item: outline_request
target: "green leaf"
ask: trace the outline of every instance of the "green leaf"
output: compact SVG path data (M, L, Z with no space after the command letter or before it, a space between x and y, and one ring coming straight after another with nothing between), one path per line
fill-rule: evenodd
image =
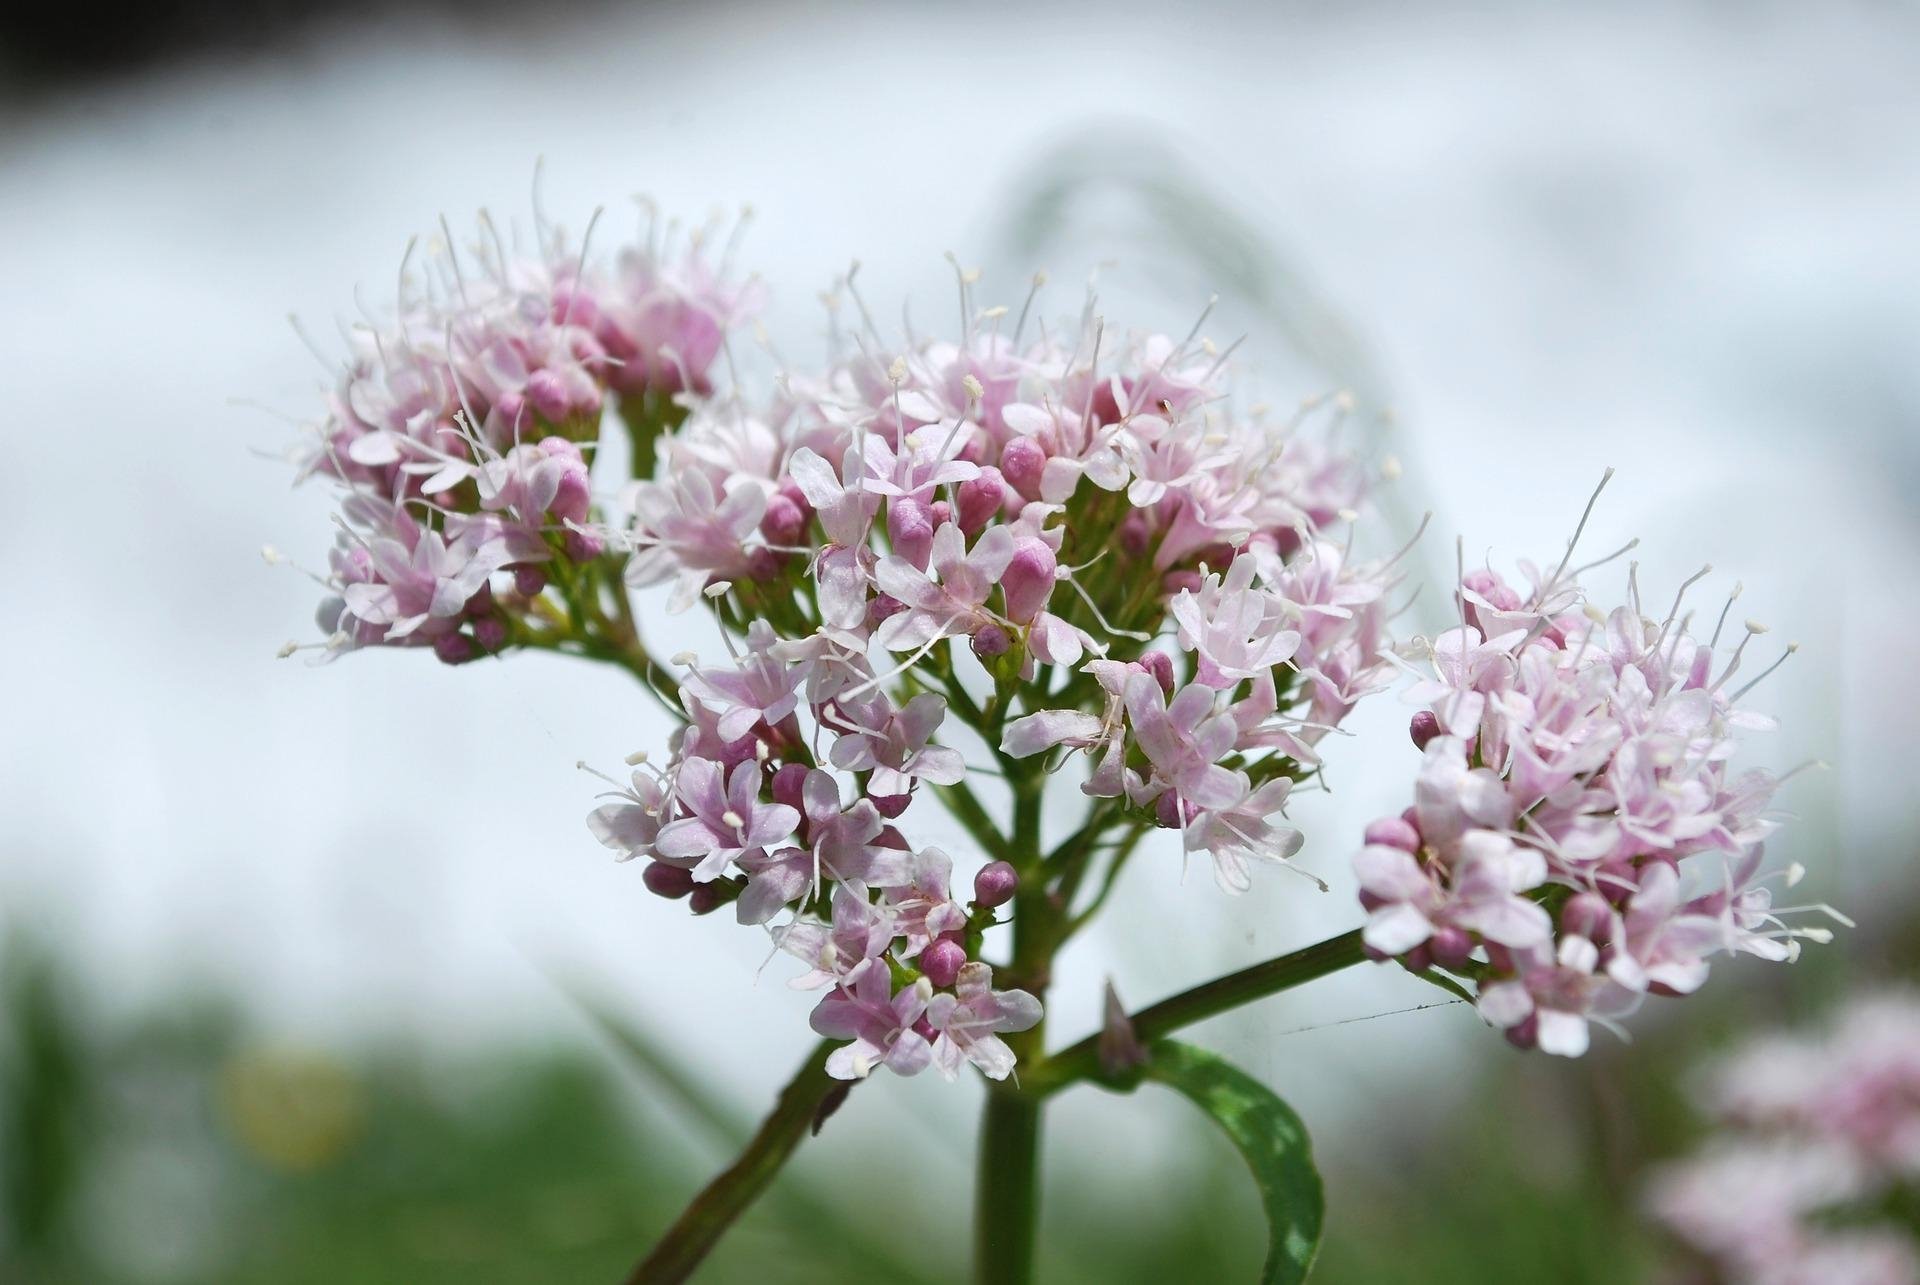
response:
M1172 1040L1155 1043L1143 1075L1183 1093L1215 1121L1239 1150L1258 1185L1269 1228L1269 1250L1259 1279L1262 1285L1281 1285L1305 1280L1318 1251L1324 1212L1323 1190L1304 1125L1290 1107L1263 1084L1213 1053Z

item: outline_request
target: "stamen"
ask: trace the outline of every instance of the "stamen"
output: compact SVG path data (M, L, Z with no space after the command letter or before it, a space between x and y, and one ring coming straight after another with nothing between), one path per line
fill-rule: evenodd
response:
M1542 603L1558 585L1561 575L1565 573L1575 549L1601 493L1613 477L1615 470L1607 466L1599 483L1591 494L1559 565L1551 576L1542 584L1537 596Z

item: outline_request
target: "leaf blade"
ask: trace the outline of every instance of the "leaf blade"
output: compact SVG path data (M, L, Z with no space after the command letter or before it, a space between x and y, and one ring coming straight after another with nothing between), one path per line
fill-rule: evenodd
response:
M1268 1253L1259 1279L1263 1285L1293 1285L1306 1279L1318 1251L1324 1216L1324 1194L1304 1124L1286 1103L1263 1084L1214 1053L1168 1039L1155 1044L1143 1075L1184 1095L1210 1117L1236 1147L1254 1177L1268 1222Z

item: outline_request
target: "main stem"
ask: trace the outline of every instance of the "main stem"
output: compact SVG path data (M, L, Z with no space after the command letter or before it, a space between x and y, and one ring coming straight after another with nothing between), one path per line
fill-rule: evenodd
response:
M974 1274L975 1285L1026 1285L1031 1282L1039 1216L1042 1097L1013 1079L990 1084L982 1117L975 1191ZM1036 770L1013 780L1014 810L1011 859L1021 879L1014 903L1012 961L1002 973L1009 985L1028 990L1045 1003L1062 910L1048 887L1041 846L1041 806L1046 777ZM1036 1065L1044 1051L1044 1020L1032 1029L1006 1036L1020 1067Z
M1042 1102L1036 1094L991 1085L982 1119L976 1181L976 1209L974 1235L974 1278L978 1285L1024 1285L1031 1280L1039 1210L1039 1156Z
M775 1107L741 1155L700 1193L627 1279L629 1285L667 1285L687 1279L744 1210L767 1187L809 1131L823 1102L835 1088L845 1086L827 1075L824 1064L835 1043L823 1041L780 1094Z

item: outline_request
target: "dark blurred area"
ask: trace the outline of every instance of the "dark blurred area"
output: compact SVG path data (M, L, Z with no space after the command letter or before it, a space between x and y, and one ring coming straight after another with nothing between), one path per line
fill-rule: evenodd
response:
M324 33L380 19L407 19L453 36L520 23L536 23L562 12L588 9L600 0L547 0L535 6L507 0L260 0L256 3L233 3L228 0L157 0L149 4L109 4L74 6L34 3L0 7L0 87L15 98L86 86L175 63L212 57L234 59L277 51Z

